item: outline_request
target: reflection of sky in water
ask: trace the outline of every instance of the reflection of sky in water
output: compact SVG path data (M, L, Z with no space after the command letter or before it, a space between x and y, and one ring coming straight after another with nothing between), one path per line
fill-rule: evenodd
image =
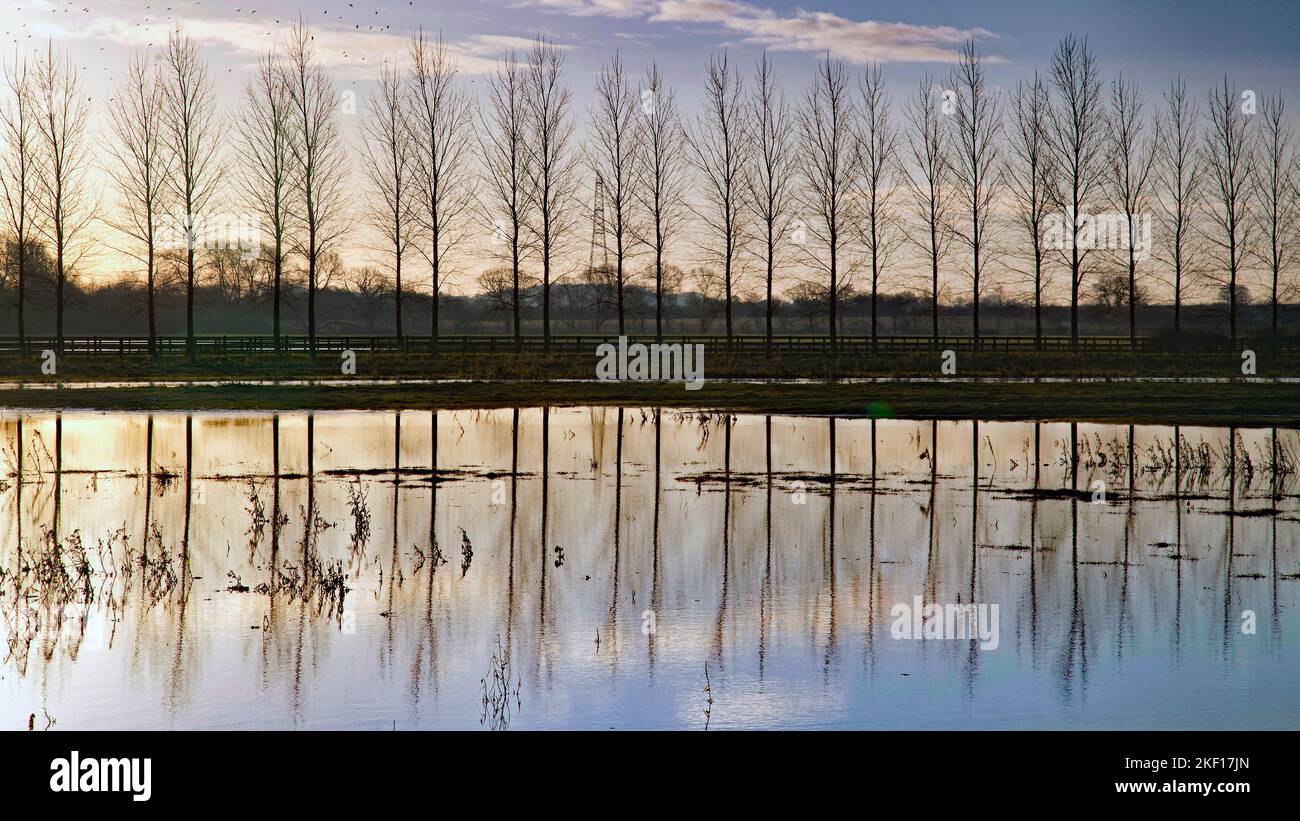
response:
M1269 430L1179 429L1185 447L1175 460L1172 427L1135 427L1130 492L1127 426L1077 425L1080 470L1069 472L1070 424L878 421L858 420L775 417L770 422L771 492L766 419L663 414L657 438L653 411L625 410L621 448L615 408L529 410L507 410L437 414L437 499L430 492L434 415L380 413L318 413L309 424L305 414L154 416L123 414L23 414L21 508L17 470L18 413L1 415L0 542L7 658L0 666L0 719L12 730L47 709L59 728L480 727L483 680L499 639L511 663L511 728L702 728L710 695L709 727L1300 727L1300 651L1284 639L1296 630L1300 564L1294 458L1300 447L1295 430L1278 435L1279 476L1269 469L1273 440ZM190 592L149 603L139 579L95 577L100 588L80 644L46 618L25 652L23 615L45 607L29 574L15 572L19 530L29 560L57 516L60 539L77 531L89 547L123 526L138 554L147 516L167 549L177 555L186 535L187 423L190 427ZM349 584L345 623L285 595L226 592L231 570L250 588L271 579L271 526L250 549L250 482L270 517L279 460L278 502L288 520L274 546L276 565L301 562L308 490L327 527L315 540L322 560L342 559ZM997 603L1000 610L1000 648L974 652L966 641L901 641L890 638L891 608L918 595L928 601ZM372 529L363 551L351 551L349 494L363 489ZM446 564L430 573L430 514ZM472 544L472 561L462 578L462 528ZM1244 610L1256 612L1257 634L1241 633ZM1097 482L1106 482L1107 504L1089 503ZM149 451L154 476L147 493L142 466ZM655 613L654 635L642 632L645 611Z

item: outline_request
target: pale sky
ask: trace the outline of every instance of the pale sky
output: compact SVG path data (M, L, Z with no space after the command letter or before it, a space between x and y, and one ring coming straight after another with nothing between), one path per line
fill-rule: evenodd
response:
M856 68L876 60L882 63L896 102L926 73L945 74L964 40L974 36L989 61L992 80L1006 89L1045 64L1055 43L1066 33L1088 35L1107 81L1121 71L1139 81L1154 108L1162 89L1180 73L1198 97L1227 73L1238 86L1266 94L1300 88L1300 4L1287 0L1228 4L1214 0L1155 1L1104 0L1082 3L1053 0L913 0L882 2L738 0L466 0L462 2L317 0L309 7L296 0L154 0L129 2L125 0L13 0L0 11L3 52L44 50L48 38L70 51L83 73L96 127L102 126L102 105L120 81L132 50L157 50L177 23L202 44L225 116L234 117L242 85L258 54L280 40L299 13L312 26L321 57L329 65L340 89L355 89L360 113L380 63L404 56L408 36L419 28L441 32L459 60L470 88L477 95L481 77L508 48L524 48L540 32L565 47L578 124L585 127L595 72L616 48L635 77L653 60L661 66L687 114L695 113L703 67L712 52L725 47L747 72L763 49L770 50L787 93L796 99L809 80L813 64L828 51ZM95 277L119 274L122 263L109 255L97 257ZM357 247L369 244L360 228L345 256L352 262L363 262ZM356 140L357 122L342 123L349 140ZM691 248L682 248L679 263L691 264Z

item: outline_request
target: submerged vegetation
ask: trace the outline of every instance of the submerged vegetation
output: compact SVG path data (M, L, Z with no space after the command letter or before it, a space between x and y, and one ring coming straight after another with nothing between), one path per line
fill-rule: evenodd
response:
M0 565L0 622L6 626L5 662L14 664L20 673L26 670L33 647L48 662L61 647L74 659L87 637L93 610L103 614L105 626L89 639L97 643L111 643L114 627L129 600L148 610L161 605L183 606L192 585L188 553L184 548L164 547L156 526L139 551L132 546L125 524L88 545L79 529L60 538L52 528L45 528L37 541L23 543L11 562Z
M1057 452L1056 461L1068 478L1076 471L1101 471L1115 481L1122 481L1129 469L1159 480L1176 477L1187 487L1206 484L1213 479L1234 480L1250 486L1258 476L1265 476L1278 483L1286 482L1296 475L1297 442L1271 434L1248 447L1239 431L1233 431L1232 437L1213 446L1202 437L1195 439L1182 435L1167 438L1159 437L1141 447L1134 446L1117 435L1103 441L1099 433L1081 437L1073 451L1069 438L1059 438L1052 443Z
M481 688L481 710L480 723L495 731L508 729L512 714L511 701L515 704L514 711L522 710L522 700L521 695L522 679L516 678L512 686L511 662L498 637L496 646L492 652L487 675L480 680Z

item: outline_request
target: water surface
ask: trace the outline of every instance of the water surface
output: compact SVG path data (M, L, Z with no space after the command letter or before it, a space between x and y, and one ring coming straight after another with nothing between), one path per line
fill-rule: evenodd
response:
M1300 564L1296 467L1300 436L1293 430L728 416L639 408L532 409L516 411L180 414L0 412L0 624L6 642L0 667L0 726L15 729L284 728L1300 728L1300 653L1295 643ZM996 650L963 639L894 639L895 606L923 602L997 604L1000 617Z

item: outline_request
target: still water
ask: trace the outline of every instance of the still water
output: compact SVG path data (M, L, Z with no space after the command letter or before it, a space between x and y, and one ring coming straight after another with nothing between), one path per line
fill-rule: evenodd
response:
M0 412L0 653L0 727L14 729L289 728L1300 728L1300 515L1297 430L887 420L711 414L642 408L533 408L514 411L186 414ZM907 638L915 605L974 604L997 613L993 642L934 634Z

